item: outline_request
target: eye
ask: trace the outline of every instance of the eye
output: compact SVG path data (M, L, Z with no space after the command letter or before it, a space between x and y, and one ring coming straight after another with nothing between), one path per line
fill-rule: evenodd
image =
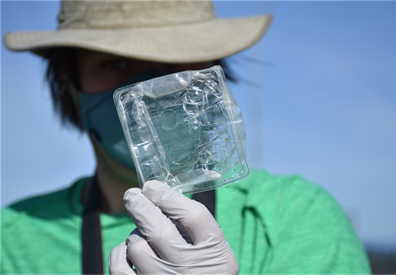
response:
M120 59L116 60L112 60L108 61L105 62L105 66L109 69L114 71L118 71L124 69L127 65L127 61L125 60Z

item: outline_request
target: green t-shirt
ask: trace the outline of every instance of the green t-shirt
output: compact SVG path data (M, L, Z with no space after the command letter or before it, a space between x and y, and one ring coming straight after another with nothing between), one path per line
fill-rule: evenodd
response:
M365 252L348 219L333 198L321 188L298 177L283 177L273 176L263 171L253 171L249 178L241 182L216 190L216 218L237 258L241 273L283 273L307 273L368 274L370 270ZM70 188L53 193L24 200L1 210L1 274L81 274L81 252L80 233L82 221L82 206L79 202L82 188L88 179L82 179L73 184ZM108 272L107 259L112 248L124 241L135 226L127 214L112 215L101 214L102 237L105 272Z

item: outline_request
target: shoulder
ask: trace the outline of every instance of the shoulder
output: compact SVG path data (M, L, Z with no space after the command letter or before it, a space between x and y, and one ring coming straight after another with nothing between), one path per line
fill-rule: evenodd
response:
M272 175L265 171L253 171L251 176L246 183L244 187L247 192L247 202L250 206L254 206L267 220L276 221L274 224L280 225L282 222L298 220L298 223L302 223L305 219L311 223L324 220L331 221L335 219L342 220L349 223L342 209L334 198L328 192L318 185L307 180L300 176L280 176Z
M1 241L1 252L2 258L1 273L6 273L19 274L23 273L36 274L40 273L53 274L58 273L60 269L65 270L70 270L66 273L78 273L78 253L80 247L79 236L81 221L81 212L78 207L82 208L79 202L81 191L87 179L79 180L69 187L58 191L22 200L3 209L1 213L1 225L0 229ZM62 257L62 265L55 264Z
M299 226L311 229L317 226L321 226L328 222L334 222L334 226L342 223L349 228L349 221L342 209L334 198L325 190L321 187L299 176L279 176L270 174L267 171L253 170L250 177L229 187L233 192L244 193L244 208L249 209L254 209L262 218L265 222L269 232L274 232L273 236L277 235L282 230L288 230L290 224L293 224L293 231ZM325 228L332 228L328 226Z
M69 187L53 192L24 199L8 206L1 210L1 224L3 228L8 227L19 220L24 219L24 217L32 217L36 219L51 219L60 218L72 212L76 194L78 194L80 190L86 181L86 179L80 179L74 183Z
M291 204L295 206L299 204L312 203L312 199L324 200L331 204L335 204L338 205L330 194L320 186L307 180L300 176L285 176L273 175L264 170L253 170L249 178L236 184L236 188L244 190L248 195L248 200L253 201L257 203L262 202L269 201L273 204L280 204L284 205Z
M271 264L266 267L268 273L370 273L365 252L348 218L336 200L323 188L299 176L275 176L263 171L253 171L251 177L245 182L240 183L239 187L245 189L247 196L246 205L255 210L266 231L267 237L272 249L270 260Z

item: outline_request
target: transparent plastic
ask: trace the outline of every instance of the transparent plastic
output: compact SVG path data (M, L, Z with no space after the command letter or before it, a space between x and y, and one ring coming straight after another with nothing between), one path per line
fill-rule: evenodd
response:
M156 179L183 193L196 193L210 190L227 185L248 177L250 171L246 158L244 125L241 112L227 85L222 68L218 65L208 69L197 71L187 71L156 78L121 88L115 91L114 100L121 123L136 168L141 188L147 181Z

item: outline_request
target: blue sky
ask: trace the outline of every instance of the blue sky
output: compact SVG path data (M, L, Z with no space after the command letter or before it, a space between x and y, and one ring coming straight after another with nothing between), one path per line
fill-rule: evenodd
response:
M284 175L298 174L324 187L337 199L350 217L363 241L374 244L396 243L396 80L396 2L312 2L216 1L218 16L223 17L247 16L270 12L274 14L274 21L265 37L252 48L231 58L230 63L238 75L258 85L248 85L244 82L230 86L243 112L247 130L247 151L251 166L257 168L264 168L275 174ZM1 52L1 206L21 198L58 189L66 186L79 177L91 175L95 169L92 151L86 137L72 130L63 129L53 113L48 90L43 80L44 64L40 59L29 53L11 53L2 46ZM1 1L1 32L24 30L55 29L59 2L11 2ZM262 65L249 61L250 57L263 61Z

